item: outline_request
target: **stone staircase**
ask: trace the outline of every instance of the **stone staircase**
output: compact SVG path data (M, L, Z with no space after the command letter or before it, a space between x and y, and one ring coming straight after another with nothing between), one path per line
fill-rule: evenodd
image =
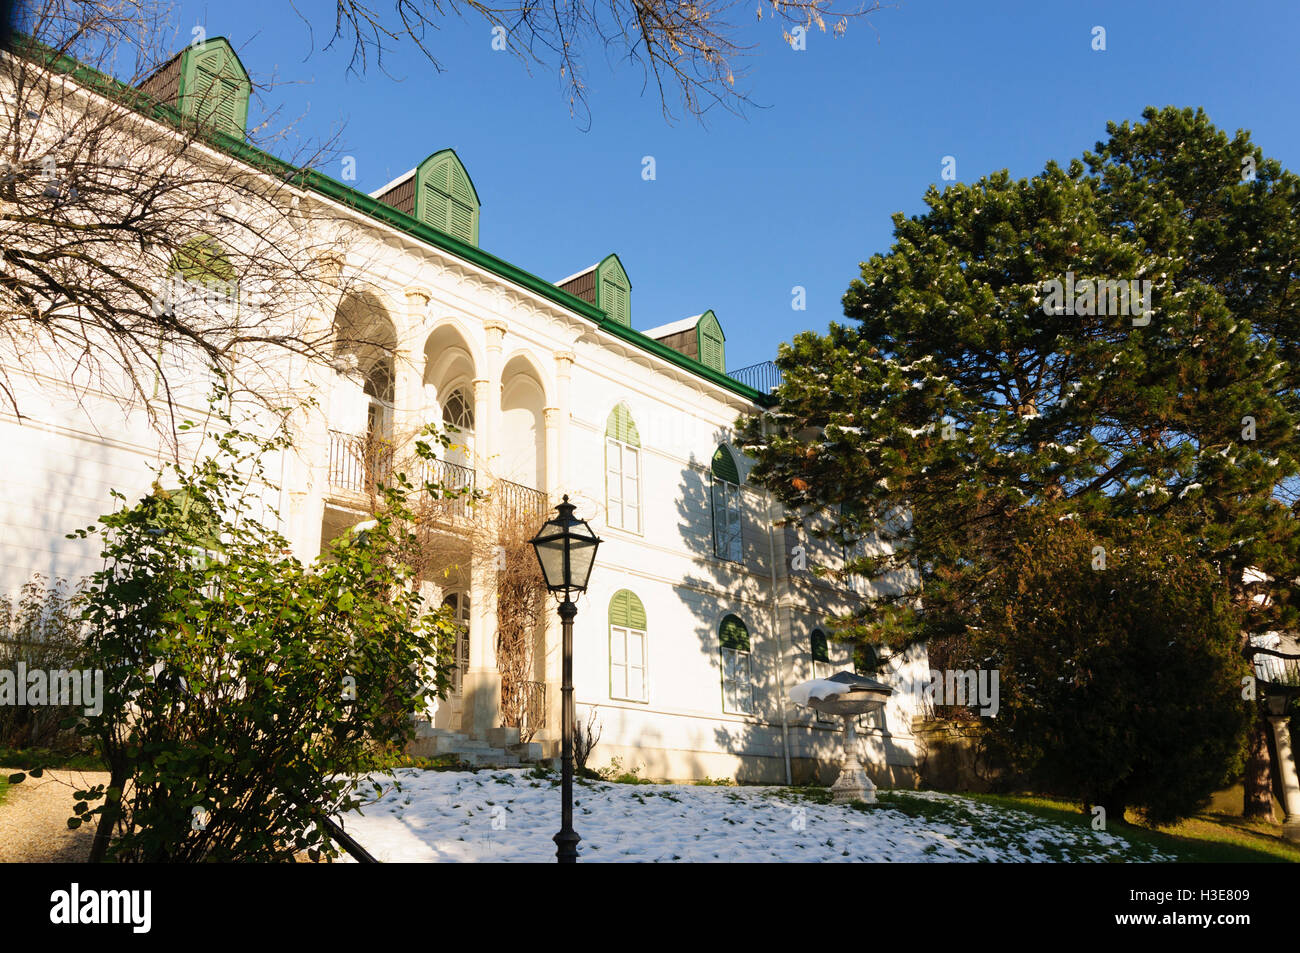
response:
M541 744L536 742L520 743L519 729L503 728L490 729L486 740L470 738L466 733L432 727L428 722L416 722L416 738L408 746L407 750L412 756L430 758L452 756L472 767L516 767L541 760L542 754Z

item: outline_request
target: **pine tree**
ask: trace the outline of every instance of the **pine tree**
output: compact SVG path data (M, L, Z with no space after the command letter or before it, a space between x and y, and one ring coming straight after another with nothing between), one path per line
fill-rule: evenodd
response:
M877 578L879 595L865 612L839 620L841 637L895 645L962 636L980 627L989 596L1015 571L1017 529L1027 516L1167 523L1242 610L1244 634L1291 626L1297 614L1291 589L1300 543L1289 488L1300 472L1295 443L1300 328L1292 286L1300 245L1295 219L1300 180L1263 156L1243 132L1230 139L1212 126L1201 111L1146 110L1143 123L1108 126L1109 140L1064 167L1050 162L1039 176L1016 180L1005 171L925 195L927 212L913 218L895 215L895 244L864 263L842 302L851 324L833 324L825 335L801 334L778 357L786 379L765 430L757 417L742 425L743 442L759 461L753 475L792 508L828 511L840 541L867 539L867 555L847 569Z

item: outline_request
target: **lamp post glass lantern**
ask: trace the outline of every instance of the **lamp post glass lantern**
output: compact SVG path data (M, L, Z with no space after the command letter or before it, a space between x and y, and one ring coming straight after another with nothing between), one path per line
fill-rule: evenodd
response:
M571 596L586 590L600 540L585 521L574 517L575 507L565 494L562 503L556 506L557 515L544 523L532 541L548 590L561 598L558 611L562 624L563 637L562 654L562 827L553 839L557 845L557 862L574 863L577 859L577 844L580 838L572 826L573 736L575 721L572 676L572 623L578 609Z

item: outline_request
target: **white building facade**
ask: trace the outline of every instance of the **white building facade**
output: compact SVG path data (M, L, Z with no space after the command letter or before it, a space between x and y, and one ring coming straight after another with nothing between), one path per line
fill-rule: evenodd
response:
M752 463L730 443L736 419L771 406L768 394L726 373L723 328L711 311L640 333L631 282L616 255L558 282L546 281L478 249L478 197L468 173L451 150L442 150L370 197L312 173L303 190L304 218L317 208L342 237L343 252L319 263L323 305L310 320L352 342L338 349L333 366L287 358L282 378L317 405L295 417L294 447L268 466L280 485L268 498L297 556L310 560L363 518L375 440L396 448L429 421L459 428L435 476L541 518L566 493L604 541L575 623L574 671L579 722L599 724L600 740L587 765L599 768L615 758L653 778L729 778L776 783L831 779L841 730L785 699L797 682L854 666L848 649L827 637L826 618L855 606L856 588L814 575L812 567L842 559L746 479ZM63 535L94 522L110 505L110 488L134 500L148 493L169 447L143 412L55 367L14 373L23 419L0 407L0 429L8 455L0 498L0 591L12 593L34 573L76 581L100 567L94 546ZM432 723L482 739L503 723L497 649L497 556L490 548L469 545L428 583L432 598L452 606L464 624L454 692L431 713ZM864 763L878 784L911 786L915 781L914 700L929 671L923 648L889 659L880 677L895 690L887 707L861 729ZM536 634L531 735L552 756L559 744L559 627L550 606ZM439 534L473 537L474 505L448 506ZM202 385L178 393L181 415L202 418ZM217 63L225 70L243 70L227 45Z

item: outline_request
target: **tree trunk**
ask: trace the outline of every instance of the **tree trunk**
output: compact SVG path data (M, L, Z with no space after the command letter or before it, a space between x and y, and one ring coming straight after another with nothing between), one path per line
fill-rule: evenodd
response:
M1243 817L1247 819L1263 820L1269 823L1278 823L1274 813L1271 777L1271 760L1268 742L1269 723L1260 705L1256 702L1254 719L1248 735L1248 754L1243 781Z
M1125 824L1126 800L1125 796L1117 793L1113 793L1098 801L1105 811L1105 823L1108 830L1112 825Z
M116 822L121 813L121 799L124 795L127 772L125 768L113 768L108 787L117 789L120 793L117 801L106 801L103 811L100 815L88 860L91 863L98 863L104 860Z

